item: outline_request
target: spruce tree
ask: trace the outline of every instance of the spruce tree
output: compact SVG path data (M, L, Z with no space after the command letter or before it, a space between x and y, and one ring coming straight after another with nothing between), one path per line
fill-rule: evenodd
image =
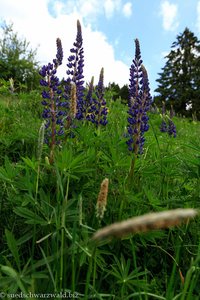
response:
M196 36L186 27L182 34L178 35L176 41L172 44L170 53L166 56L167 60L165 65L162 69L162 72L158 74L160 78L156 80L158 83L158 88L154 91L159 94L155 97L155 101L157 104L161 104L163 100L166 104L166 107L169 108L171 104L173 105L175 112L187 116L192 116L192 114L196 114L198 119L200 119L200 95L199 91L200 87L200 42ZM191 106L191 109L186 109Z

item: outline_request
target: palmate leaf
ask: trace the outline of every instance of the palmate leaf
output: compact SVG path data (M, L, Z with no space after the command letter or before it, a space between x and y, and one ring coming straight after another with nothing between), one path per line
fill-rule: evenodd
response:
M31 160L30 158L26 157L27 158L23 157L22 158L22 159L28 167L32 169L36 172L37 172L38 162L38 161Z
M19 271L20 269L20 259L18 251L17 243L15 239L13 234L9 230L5 229L5 233L7 242L9 249L11 252L15 260L16 264L18 268Z
M2 181L12 182L12 181L18 173L18 172L17 168L13 165L14 164L10 162L7 156L5 158L5 167L0 167L0 179L4 180Z
M27 291L24 286L20 278L20 274L18 274L16 270L15 271L12 267L6 266L1 266L1 269L2 273L3 273L8 276L8 278L12 279L13 283L15 283L18 287L23 293L27 293Z
M3 287L4 287L11 284L13 280L12 278L8 277L1 277L0 280L0 288Z
M125 259L123 255L121 255L121 259L120 260L116 257L114 256L116 264L111 266L112 270L110 274L114 276L119 284L124 285L131 290L134 290L134 287L139 287L143 289L147 289L149 287L148 286L144 278L148 272L144 271L140 271L136 269L132 271L131 263L130 259L126 260Z
M2 273L3 273L11 278L17 279L18 275L18 274L12 267L6 266L1 266L1 269Z
M88 167L87 164L90 160L91 162L91 156L87 155L87 153L86 152L82 152L79 154L74 155L71 149L69 149L61 152L59 158L56 162L56 164L59 170L67 174L75 179L78 179L78 177L75 177L79 174L86 173L86 174L91 172L94 171L94 168Z

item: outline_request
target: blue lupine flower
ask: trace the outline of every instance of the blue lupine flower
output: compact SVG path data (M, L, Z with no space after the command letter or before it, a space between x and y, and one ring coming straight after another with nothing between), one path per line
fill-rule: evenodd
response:
M90 115L92 111L91 108L95 100L93 99L94 87L94 76L93 76L89 84L87 93L86 94L85 98L84 113L84 118L88 120L90 120Z
M168 131L167 124L163 119L160 126L160 131L163 132L167 132Z
M168 133L169 135L174 137L175 139L176 135L176 127L172 120L171 119L169 120Z
M97 97L92 97L92 86L90 86L90 88L88 92L90 97L90 106L88 110L87 111L87 119L93 123L95 123L99 128L99 125L104 125L104 127L107 123L107 116L108 110L106 106L106 101L104 97L104 92L105 94L104 87L104 70L102 67L100 74L98 84L95 89L95 96Z
M61 96L62 90L61 83L59 79L56 75L58 66L62 65L63 56L63 52L61 40L58 37L56 41L57 47L57 52L56 57L53 61L53 63L49 63L43 66L39 72L42 78L40 81L40 85L44 87L42 94L43 101L41 102L44 107L43 111L42 116L46 121L45 128L45 139L46 143L50 145L51 150L58 141L55 135L61 135L61 133L65 133L63 131L64 126L63 121L63 115L66 113L59 108L65 108L67 103L62 102Z
M162 121L160 127L160 131L163 132L167 132L168 131L168 127L166 122L165 119L166 110L165 106L165 102L163 100L162 105Z
M129 98L129 102L128 104L129 108L128 113L129 114L128 121L128 128L129 140L127 141L128 149L136 154L143 152L143 148L145 140L144 137L144 133L149 129L147 112L149 111L152 102L152 98L150 94L150 90L149 85L148 76L147 72L145 68L142 64L140 48L139 41L137 38L135 41L135 60L134 58L130 70Z
M63 51L61 41L59 38L56 40L57 48L56 60L54 60L54 64L57 64L57 66L62 64L63 56Z
M171 104L170 115L168 130L168 133L169 135L174 137L175 139L176 135L176 127L173 121L172 120L173 116L174 118L174 112L173 107Z
M167 132L169 135L170 136L176 137L176 127L172 120L173 116L174 118L174 112L172 104L171 106L170 113L170 117L167 117L168 123L167 125L166 118L166 111L165 104L163 101L162 106L162 120L160 128L161 133L162 132Z
M84 62L84 51L82 45L83 43L81 25L78 19L77 24L77 33L76 40L73 45L74 47L69 51L73 54L69 56L68 61L67 68L68 66L67 75L69 76L66 82L65 90L66 96L66 97L70 98L70 82L72 81L76 84L77 98L77 116L76 114L77 119L81 119L83 118L84 102L83 98L84 96L84 82L83 78L84 78L83 72Z

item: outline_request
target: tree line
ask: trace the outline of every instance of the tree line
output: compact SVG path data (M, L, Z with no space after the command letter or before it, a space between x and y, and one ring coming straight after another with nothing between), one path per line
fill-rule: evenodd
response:
M196 115L197 119L200 120L200 42L196 36L187 28L185 28L184 32L176 36L176 41L171 45L171 50L166 57L166 61L165 65L162 70L158 75L160 76L156 81L158 82L158 86L155 91L157 94L154 99L156 104L161 107L163 101L169 109L171 105L173 105L175 112L190 118L192 115Z

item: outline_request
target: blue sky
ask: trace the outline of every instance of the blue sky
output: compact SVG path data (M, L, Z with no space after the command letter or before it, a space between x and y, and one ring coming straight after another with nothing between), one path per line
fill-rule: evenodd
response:
M38 59L42 64L52 60L55 55L55 41L56 37L60 37L63 42L63 46L66 57L65 58L63 69L60 70L60 75L65 77L65 67L67 58L71 47L76 35L76 20L79 19L82 25L85 55L85 78L87 83L94 74L97 82L101 67L105 67L105 83L114 81L122 86L124 84L129 83L129 68L135 53L134 44L134 39L139 38L143 62L148 71L152 93L156 86L156 80L165 62L164 57L170 50L171 45L175 41L178 34L183 32L186 26L199 38L200 34L200 0L99 0L0 0L0 19L14 22L14 27L22 36L27 38L30 42L32 47L38 47Z

